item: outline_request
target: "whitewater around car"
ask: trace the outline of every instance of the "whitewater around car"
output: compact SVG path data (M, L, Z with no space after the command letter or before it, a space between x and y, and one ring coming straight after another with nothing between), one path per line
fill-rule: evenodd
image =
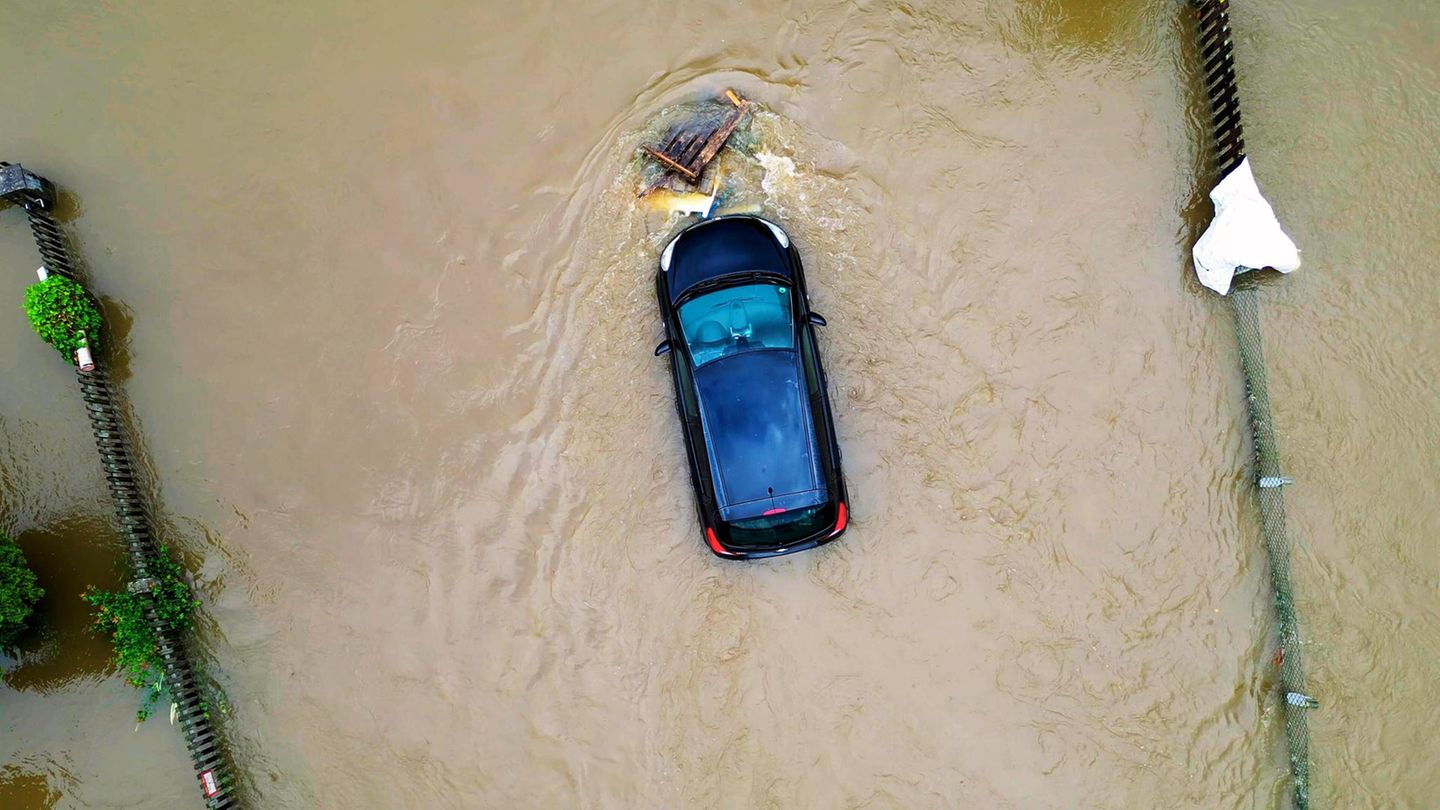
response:
M822 545L841 537L849 522L848 499L824 371L815 332L827 320L810 308L800 256L783 229L768 220L752 216L727 216L701 221L678 234L662 252L656 277L657 297L666 337L655 349L655 356L669 355L676 400L702 532L710 551L726 559L755 559L791 553Z

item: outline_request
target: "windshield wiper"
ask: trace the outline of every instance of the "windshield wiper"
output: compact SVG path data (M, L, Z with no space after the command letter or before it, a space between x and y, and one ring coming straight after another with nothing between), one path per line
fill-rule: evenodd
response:
M748 282L759 280L773 280L781 284L788 284L788 280L773 272L757 270L745 272L727 274L722 276L709 278L695 283L686 289L676 305L686 302L704 293L720 288L735 286Z

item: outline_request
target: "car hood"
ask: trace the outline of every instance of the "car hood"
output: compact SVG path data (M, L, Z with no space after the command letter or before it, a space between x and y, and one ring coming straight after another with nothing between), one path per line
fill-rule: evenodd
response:
M728 521L758 516L772 509L790 510L824 502L812 415L797 353L791 350L756 350L716 360L694 371L706 440L721 518Z
M674 254L671 260L669 289L672 303L677 303L684 292L699 283L734 273L759 271L777 274L793 280L793 274L785 250L762 220L747 215L712 219L698 223L677 237Z

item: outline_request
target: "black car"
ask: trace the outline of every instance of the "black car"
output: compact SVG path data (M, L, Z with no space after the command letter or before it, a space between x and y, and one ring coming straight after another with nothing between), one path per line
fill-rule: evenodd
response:
M667 339L655 348L656 357L669 352L677 402L701 524L707 544L716 555L732 559L764 558L812 548L838 538L848 525L847 496L825 377L813 328L827 321L810 309L800 256L781 227L756 216L729 216L702 221L675 236L662 253L655 283Z

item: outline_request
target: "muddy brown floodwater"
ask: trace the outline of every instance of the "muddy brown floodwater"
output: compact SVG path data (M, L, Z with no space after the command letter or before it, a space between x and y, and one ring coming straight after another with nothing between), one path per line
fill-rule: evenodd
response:
M909 807L1284 807L1286 778L1271 672L1269 590L1248 473L1248 434L1229 309L1194 282L1187 249L1208 215L1196 177L1206 117L1181 54L1191 29L1179 2L725 3L12 3L0 28L0 159L22 160L65 186L71 230L109 309L168 539L185 553L206 606L200 648L232 702L227 724L250 794L261 807ZM1440 9L1430 0L1236 2L1233 12L1248 138L1261 184L1305 254L1305 269L1261 293L1278 419L1295 486L1288 496L1312 688L1325 705L1312 718L1319 807L1429 807L1440 797L1436 661L1440 654L1440 289L1433 272L1440 241ZM653 301L652 263L673 226L634 206L635 150L657 113L730 86L763 104L766 211L787 226L807 261L853 497L853 529L836 546L762 565L717 562L697 535ZM160 715L135 730L136 693L108 668L75 594L119 579L106 497L70 372L28 333L19 301L36 259L22 215L4 212L0 231L0 524L30 553L50 595L0 687L0 806L198 806L181 741Z

